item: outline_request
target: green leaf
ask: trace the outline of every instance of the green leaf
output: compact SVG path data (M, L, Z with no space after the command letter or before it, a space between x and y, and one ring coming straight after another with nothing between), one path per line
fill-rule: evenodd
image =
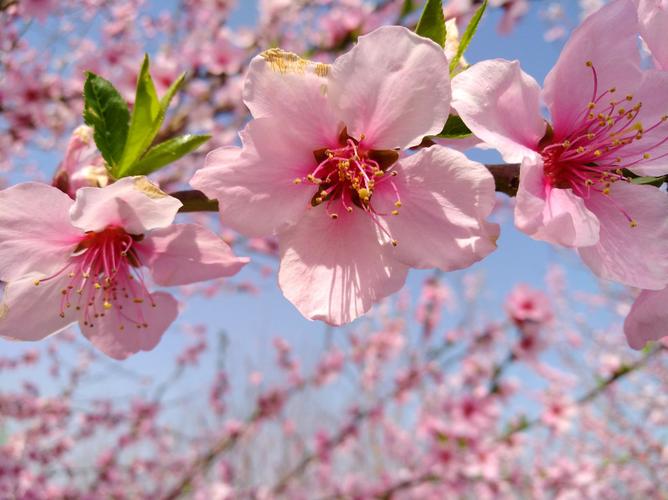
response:
M210 139L210 135L194 135L189 134L170 139L150 149L143 158L133 164L126 175L147 175L177 160L196 149L205 142Z
M121 159L128 132L130 116L125 100L109 81L91 72L87 72L87 76L84 86L84 109L83 114L84 122L94 129L94 140L103 157L113 172L116 166Z
M401 19L412 13L415 9L415 6L413 0L405 0L402 7L399 18Z
M427 0L424 7L416 28L416 33L421 36L431 39L442 47L445 46L446 33L445 22L441 0Z
M472 135L472 131L468 128L460 117L455 115L450 115L443 129L436 137L450 139L460 139L468 137Z
M645 354L645 356L651 353L654 347L655 342L651 341L648 341L641 351L644 356Z
M651 185L659 187L665 182L666 178L665 176L659 177L654 177L643 176L631 178L631 183L635 184L646 185Z
M176 93L180 90L184 83L186 77L186 73L182 73L177 79L176 81L172 83L163 97L160 102L161 109L163 113L163 119L172 99Z
M161 105L152 79L149 70L149 58L146 54L138 77L134 105L130 122L128 135L122 157L117 169L118 176L123 176L126 170L148 149L158 132L162 123L161 114Z
M474 14L465 31L461 38L455 57L450 61L450 73L453 74L461 58L464 54L477 30L482 17L487 7L487 0L484 0L482 4Z

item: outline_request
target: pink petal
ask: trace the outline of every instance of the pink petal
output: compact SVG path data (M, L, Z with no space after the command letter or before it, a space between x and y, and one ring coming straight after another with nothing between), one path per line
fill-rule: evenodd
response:
M76 321L76 315L73 307L61 307L62 290L67 284L67 278L44 281L35 286L35 280L41 276L32 274L6 285L0 306L0 337L10 339L25 341L37 341L62 330ZM60 317L61 311L65 317Z
M285 129L308 143L315 149L329 145L322 143L324 138L335 140L340 131L339 120L332 112L327 97L328 80L326 76L329 71L329 66L304 60L293 54L276 49L270 49L257 56L252 60L244 82L243 97L254 118L271 117L281 121Z
M499 226L485 221L495 205L495 186L493 177L482 164L470 161L461 153L438 146L432 146L402 160L396 168L398 174L394 179L402 203L398 216L389 215L395 208L396 195L386 182L374 192L372 203L377 211L388 215L383 219L392 237L399 242L394 252L397 259L411 267L424 268L437 268L447 271L465 268L478 261L496 249L496 243L499 233Z
M76 199L70 210L72 222L75 226L85 231L100 231L111 225L123 227L129 234L142 234L152 229L168 226L173 220L182 204L178 199L168 196L144 176L123 178L104 188L85 187L77 191Z
M448 61L442 49L432 41L418 36L403 27L387 25L359 38L357 45L347 53L337 59L331 68L328 92L332 105L338 110L351 135L357 138L364 134L368 143L375 149L403 148L420 143L424 136L437 134L441 131L447 118L450 106L450 87Z
M315 167L314 150L319 149L319 145L308 147L293 141L293 134L285 133L285 124L272 118L260 118L250 122L242 134L244 146L238 157L234 157L230 151L214 152L207 157L206 168L197 171L189 183L196 189L203 191L208 197L218 199L222 222L247 236L264 236L276 233L282 228L297 221L309 205L315 191L309 184L294 185L294 179L303 177Z
M146 263L151 270L154 281L160 286L172 286L183 285L233 275L237 273L250 260L246 258L237 258L233 253L229 245L218 236L204 227L193 224L175 225L152 231L148 237L138 245L143 253L148 255L150 259Z
M359 210L349 213L345 212L335 221L327 216L323 205L309 210L299 223L280 235L279 246L281 261L279 272L279 284L285 296L306 318L324 321L335 326L350 322L366 312L376 302L401 288L406 278L408 267L394 260L391 245L381 243L378 231L369 217Z
M634 349L642 349L647 342L660 340L662 338L668 336L668 287L658 291L642 291L634 303L624 323L624 330L629 346Z
M668 33L668 5L665 1L657 0L638 0L638 14L641 34L652 54L656 63L661 69L668 70L668 44L666 44L666 33Z
M641 78L639 54L637 46L637 19L635 7L631 0L618 0L609 3L587 18L573 33L570 39L566 44L556 64L545 79L543 97L550 111L557 140L572 130L575 124L586 110L588 104L593 98L594 82L592 68L587 66L588 61L592 63L598 79L598 95L613 87L617 90L612 97L623 97L634 92Z
M569 189L559 189L546 186L543 173L543 164L541 160L526 159L521 165L520 174L520 183L516 199L515 212L515 223L518 228L533 238L569 247L581 247L595 244L599 238L599 223L596 216L585 206L585 202Z
M668 202L668 194L654 187L617 182L612 185L610 195L606 196L601 194L593 195L586 201L587 207L600 219L600 239L597 245L578 249L581 257L597 276L631 286L644 289L662 289L668 282ZM632 227L622 210L637 222L637 227Z
M509 61L498 59L479 62L453 79L453 106L466 124L477 137L500 151L507 162L521 162L523 157L535 154L539 142L545 134L546 125L540 111L540 88L534 79L522 71L518 61Z
M141 304L135 304L130 299L114 301L114 308L106 312L104 316L96 319L92 326L83 324L83 319L79 320L82 333L92 342L95 347L114 359L122 360L140 351L150 351L157 345L164 333L178 315L178 303L171 295L163 292L151 293L153 307L148 299ZM123 317L124 311L133 311L140 307L145 326L138 326ZM96 310L103 311L102 298L100 294ZM123 306L122 311L117 308Z
M55 188L44 184L30 182L16 185L0 192L0 279L4 281L15 280L31 272L47 275L55 273L62 267L82 236L82 232L72 227L68 211L73 202L66 194Z
M642 139L634 141L620 149L619 153L623 158L623 164L638 175L651 176L660 176L668 174L668 120L664 119L668 114L668 72L651 70L643 72L642 82L634 95L634 101L629 104L643 103L636 118L630 125L641 125L643 130ZM632 135L637 130L632 130L628 135ZM647 160L643 155L650 155Z

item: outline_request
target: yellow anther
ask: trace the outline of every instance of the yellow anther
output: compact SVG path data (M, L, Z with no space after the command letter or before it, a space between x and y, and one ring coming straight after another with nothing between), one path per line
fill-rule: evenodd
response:
M588 115L588 119L592 120L593 118L594 120L595 115L593 113L589 113Z
M382 170L378 170L374 172L374 175L378 177L380 177L384 175L384 172Z
M369 190L365 188L362 188L357 191L357 192L361 200L366 201L368 201L371 195L370 191Z
M616 88L614 87L610 88L609 91L610 93L614 93L616 92Z
M399 211L398 210L394 210L390 213L395 216L398 215L399 215Z
M104 301L103 306L104 308L108 310L112 308L112 304L108 301Z
M581 154L585 152L585 148L581 146L576 149L576 151Z
M603 189L603 194L605 195L609 195L610 193L610 189L611 188L607 187Z
M633 96L632 95L628 95L624 98L628 101L632 101L633 100Z
M630 220L629 224L631 228L635 228L638 227L638 222L636 220L632 219L633 220Z
M590 109L594 109L596 105L594 102L589 102L587 106Z
M143 299L141 298L135 298L134 297L133 302L139 304L143 303Z
M618 111L618 113L620 116L625 114L626 112L625 108L620 108Z
M651 157L652 156L648 153L644 153L643 155L643 159L650 159Z
M398 200L397 200L394 205L398 208L402 207L402 202Z
M39 286L41 282L39 281L41 280L37 280L37 279L33 281L33 282L35 286Z
M566 148L570 147L571 143L569 140L565 140L564 142L563 140L562 147Z
M590 61L586 61L585 65L588 67L592 67L593 65L592 61L588 60Z
M594 182L590 179L586 179L585 184L588 186L593 186Z
M597 158L601 156L602 152L598 149L594 151L594 156L597 157Z
M393 247L396 247L398 245L398 241L396 240L392 240L391 243Z
M351 207L346 207L347 212L351 213L353 212L353 208Z
M590 133L587 134L587 138L590 140L594 139L595 135L595 134L590 132Z
M293 180L293 184L297 185L302 183L302 179L300 178L296 178Z

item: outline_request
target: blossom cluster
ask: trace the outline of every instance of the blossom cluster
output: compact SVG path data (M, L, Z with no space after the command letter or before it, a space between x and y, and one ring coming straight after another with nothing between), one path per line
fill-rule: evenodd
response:
M666 491L662 476L668 461L663 433L667 415L665 346L641 355L616 343L619 317L592 335L587 324L574 320L583 302L591 302L591 311L627 307L630 297L563 287L563 270L552 269L546 279L547 293L522 284L500 301L495 298L477 325L451 326L446 317L460 320L484 303L466 298L455 281L434 275L426 278L417 303L389 308L391 300L329 344L323 341L315 351L303 351L303 342L293 336L275 337L269 363L256 355L246 371L236 372L232 366L237 350L215 355L230 340L198 324L185 326L179 351L162 368L104 364L101 355L71 332L57 336L17 356L0 356L0 374L16 382L0 394L0 414L8 434L0 445L0 496L10 498L188 498L220 500L238 498L373 498L395 496L403 498L442 498L443 490L455 497L526 498L660 498ZM116 396L99 390L122 379L122 391ZM47 371L50 378L34 379L32 372ZM186 383L189 377L198 380L196 392Z
M668 175L668 115L662 105L668 84L658 48L655 69L642 68L636 40L640 33L650 48L660 45L656 34L664 20L660 5L649 1L615 0L585 20L566 44L543 89L513 61L486 60L467 67L455 37L445 49L445 36L420 36L423 19L430 13L428 1L415 33L402 26L382 26L359 38L351 50L330 62L315 62L275 47L253 57L240 85L241 98L252 117L240 133L241 144L210 151L204 168L196 169L189 184L217 202L222 224L248 238L275 238L279 260L278 283L284 295L306 317L338 326L353 321L381 299L402 288L409 268L451 270L464 269L495 251L500 226L487 221L495 205L495 179L487 169L451 147L456 141L441 138L452 118L461 120L475 142L497 149L508 163L521 163L515 209L515 225L531 237L576 250L596 276L645 290L627 319L626 336L634 349L664 336L661 307L668 282L668 195L656 186L637 181ZM175 286L236 274L248 259L234 257L228 244L200 225L171 225L183 203L144 176L170 163L159 155L179 157L198 146L207 136L175 138L146 150L158 133L168 104L184 80L159 72L154 84L146 60L139 75L132 114L99 99L123 99L91 72L84 85L86 127L75 130L52 187L30 181L0 192L0 279L5 283L0 316L1 337L37 341L78 321L83 333L99 348L116 359L153 348L177 315L177 301L163 292L150 292L143 269L147 267L156 286ZM245 52L221 41L223 54L191 56L214 75L238 72ZM132 25L126 20L106 29L111 37ZM549 108L551 123L541 115L541 99ZM229 6L221 3L216 11L225 18ZM160 89L167 93L161 102L156 99Z

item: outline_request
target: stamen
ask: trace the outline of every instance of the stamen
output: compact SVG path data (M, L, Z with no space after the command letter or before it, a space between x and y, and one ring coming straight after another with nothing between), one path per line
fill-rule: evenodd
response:
M546 181L552 187L572 190L575 194L586 199L594 193L599 193L607 197L624 215L633 229L638 223L614 200L615 196L612 186L617 182L631 182L624 174L624 169L632 168L645 161L656 161L668 156L668 152L653 152L668 142L668 115L664 115L651 124L641 121L642 102L634 102L634 96L630 94L618 99L605 98L616 92L616 88L612 87L600 93L597 70L591 60L584 64L592 70L592 98L583 108L569 134L565 137L561 134L559 142L546 144L541 151ZM642 147L635 146L627 147L638 141L645 141Z

